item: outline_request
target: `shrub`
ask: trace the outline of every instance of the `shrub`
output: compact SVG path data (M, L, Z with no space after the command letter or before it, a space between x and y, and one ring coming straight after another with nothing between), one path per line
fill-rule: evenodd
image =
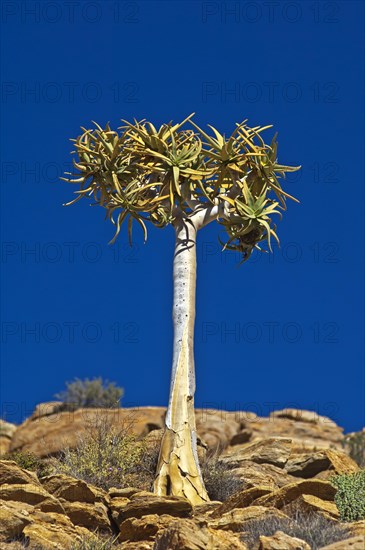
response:
M246 543L250 549L256 546L260 536L272 536L275 532L279 530L290 536L298 538L308 543L312 550L316 550L333 543L348 538L350 535L349 531L334 521L326 518L320 514L312 513L305 513L297 511L291 518L280 518L273 515L267 515L255 520L246 521L243 526L244 532L241 536L242 541Z
M84 535L79 542L76 542L72 545L70 550L112 550L115 546L118 540L118 535L112 537L108 536L102 536L96 532L92 535Z
M361 468L365 468L365 431L360 431L362 432L357 432L345 435L343 442L343 446L347 449L350 455Z
M4 460L11 460L17 462L18 466L24 469L32 471L36 473L38 477L41 477L47 475L51 472L51 468L48 462L40 458L34 454L30 452L15 451L11 453L7 453L1 457Z
M100 416L95 420L87 424L86 432L78 438L77 446L73 449L68 448L63 451L63 456L52 460L53 469L54 473L64 473L73 477L78 478L107 490L111 487L124 487L133 485L139 476L143 482L143 467L146 451L143 441L136 441L136 438L128 433L128 429L125 425L120 428L114 427L106 416Z
M232 470L227 467L225 463L219 460L219 452L218 450L212 455L208 455L201 465L202 474L206 489L211 500L225 501L236 492L243 488L243 483L239 478L232 474Z
M332 477L330 481L337 489L335 497L335 502L340 513L340 517L342 521L355 521L365 519L365 469L356 473L339 475Z
M79 408L116 408L120 407L120 400L124 393L123 389L116 386L114 382L105 381L100 377L91 380L87 378L83 380L77 378L72 382L66 382L66 390L54 395L56 398L62 400L64 404L60 406L59 410L75 410Z

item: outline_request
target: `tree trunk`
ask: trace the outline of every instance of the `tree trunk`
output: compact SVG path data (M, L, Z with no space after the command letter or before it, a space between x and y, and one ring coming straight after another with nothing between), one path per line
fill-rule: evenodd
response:
M195 382L194 353L193 347L194 339L196 274L196 227L190 219L182 219L175 224L176 238L173 275L174 279L174 291L173 312L174 332L173 355L170 395L165 424L165 430L161 444L154 489L155 493L159 495L172 495L185 497L194 505L209 501L202 477L198 460L194 405Z

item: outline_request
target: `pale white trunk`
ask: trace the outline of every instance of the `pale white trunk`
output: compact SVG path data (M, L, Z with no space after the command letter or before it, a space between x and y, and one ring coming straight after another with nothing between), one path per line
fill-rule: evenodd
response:
M191 219L180 219L175 225L176 239L173 274L174 282L173 316L174 330L173 356L170 395L165 424L165 431L161 445L160 453L154 489L157 494L182 496L186 498L193 504L199 504L209 500L202 478L198 459L194 404L195 382L194 353L194 333L196 278L196 237L197 227Z

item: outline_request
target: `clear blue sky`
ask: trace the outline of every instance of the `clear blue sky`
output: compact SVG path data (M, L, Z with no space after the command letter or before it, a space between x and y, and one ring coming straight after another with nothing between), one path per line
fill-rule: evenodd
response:
M364 97L363 74L363 3L359 1L309 2L253 2L81 1L73 3L56 0L52 2L2 1L2 286L2 414L10 421L21 422L38 402L50 400L69 380L100 375L125 387L124 405L165 405L168 398L172 344L171 318L173 230L151 228L146 246L138 234L135 249L129 250L125 231L114 248L108 245L114 227L104 220L104 210L81 202L67 209L61 206L72 198L73 187L57 179L70 164L70 138L78 136L79 126L90 126L92 120L117 127L121 119L146 118L157 124L182 119L194 111L199 125L211 124L227 134L246 117L252 125L272 124L279 133L279 161L303 165L301 173L288 178L287 189L301 200L301 205L291 203L278 229L283 247L271 256L256 256L239 268L236 256L219 252L218 227L212 224L199 233L196 337L197 405L228 409L252 410L262 415L286 406L309 409L331 417L348 431L364 426L363 307L363 222L364 188L363 155Z

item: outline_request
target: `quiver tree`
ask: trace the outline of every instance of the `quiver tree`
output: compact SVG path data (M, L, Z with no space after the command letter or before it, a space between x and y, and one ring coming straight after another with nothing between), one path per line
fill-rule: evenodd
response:
M165 123L157 130L151 123L144 121L130 123L125 121L119 132L112 131L108 124L103 130L97 123L92 131L82 128L83 132L74 142L77 156L73 163L78 173L69 175L65 180L80 185L72 204L84 197L92 197L96 203L103 207L116 229L111 244L115 241L123 223L127 224L130 245L134 221L142 227L145 241L147 237L147 221L161 228L171 224L175 230L176 238L173 270L174 286L173 309L174 337L170 397L154 486L155 492L160 495L171 494L186 497L192 504L198 504L209 500L202 478L198 460L194 408L195 376L193 343L194 337L196 271L196 237L199 230L212 221L218 221L224 232L223 249L238 251L245 262L255 248L261 250L261 242L266 241L270 252L273 238L279 243L273 218L286 209L286 198L294 199L282 189L279 179L297 168L278 164L276 134L269 145L262 140L261 133L272 126L250 128L245 121L237 125L231 136L227 138L210 125L210 134L199 128L190 116L179 124Z

